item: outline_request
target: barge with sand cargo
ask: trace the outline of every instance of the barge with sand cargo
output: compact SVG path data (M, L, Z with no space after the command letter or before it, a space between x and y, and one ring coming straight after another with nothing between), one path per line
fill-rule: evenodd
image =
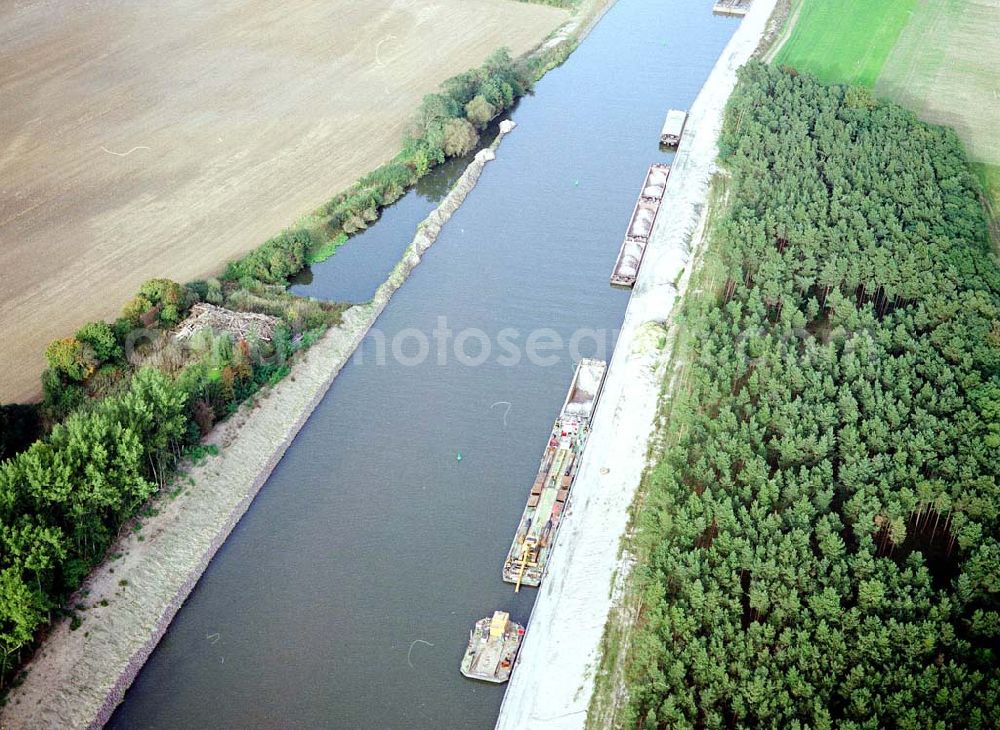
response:
M599 399L607 367L606 362L593 359L582 359L579 363L560 413L554 424L535 480L503 568L503 581L515 584L515 591L519 591L521 585L538 586L543 576L570 493L590 431L592 419Z
M646 246L663 198L671 166L660 163L653 163L649 168L638 199L632 213L626 234L618 255L610 280L612 286L631 288L635 284Z
M483 618L477 622L471 632L467 649L460 666L461 673L468 678L495 683L505 683L510 677L516 657L525 633L524 627L510 620L508 612L495 611L492 617Z

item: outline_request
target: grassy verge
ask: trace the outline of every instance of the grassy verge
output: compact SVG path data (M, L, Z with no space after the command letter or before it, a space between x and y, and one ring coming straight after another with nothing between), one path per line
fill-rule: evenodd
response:
M671 344L670 357L664 371L666 375L661 387L655 431L650 440L649 467L644 474L630 510L629 524L622 541L622 551L634 566L623 582L621 595L612 608L602 637L593 693L586 720L586 730L600 730L621 727L621 713L627 704L627 688L632 678L628 675L630 645L642 616L645 591L649 589L649 577L642 568L650 562L648 541L644 542L638 536L639 522L663 454L678 443L683 433L671 427L673 410L690 390L686 362L690 360L695 344L683 324L684 312L693 309L695 301L715 296L718 282L725 278L725 270L718 253L717 226L728 208L729 176L721 171L713 177L709 193L703 238L698 244L692 272L679 307L677 320L670 324L666 338Z
M794 25L797 8L801 5L801 0L776 0L775 7L769 20L768 26L754 54L754 58L767 62L771 62L772 58L780 49Z
M805 0L800 7L794 27L774 59L775 63L809 71L825 82L840 81L869 86L873 86L885 62L908 20L917 0L892 0L888 2L869 2L865 0Z
M1000 256L1000 165L995 165L977 162L973 162L971 166L978 179L984 191L984 205L990 220L990 233L994 251Z

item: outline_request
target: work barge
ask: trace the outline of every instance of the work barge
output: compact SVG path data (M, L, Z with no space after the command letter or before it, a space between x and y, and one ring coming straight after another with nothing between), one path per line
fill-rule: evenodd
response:
M610 279L611 286L630 288L635 284L646 246L663 198L670 169L669 164L655 163L650 166L634 209Z
M753 0L717 0L713 6L713 14L741 17L745 16L749 10Z
M495 611L492 617L483 618L476 623L471 632L467 649L460 666L461 673L468 678L493 683L503 683L508 681L525 632L524 627L510 620L509 613L501 611Z
M570 494L589 435L592 421L600 396L607 367L606 362L593 359L582 359L578 365L562 408L554 424L523 513L503 567L503 581L515 584L515 593L523 585L538 587L541 583Z

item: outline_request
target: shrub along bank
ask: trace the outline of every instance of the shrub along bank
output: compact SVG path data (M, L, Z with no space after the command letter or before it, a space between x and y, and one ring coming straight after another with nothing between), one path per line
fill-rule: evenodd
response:
M0 681L5 683L39 633L113 542L120 529L167 480L181 456L196 446L215 421L233 412L259 388L286 375L293 353L308 346L339 320L344 306L294 296L287 291L288 279L309 264L332 254L351 234L365 227L435 165L473 150L487 124L529 90L532 82L568 56L575 42L569 38L543 52L515 62L506 50L496 51L481 67L447 80L439 93L426 96L405 135L401 153L323 206L315 215L228 265L222 277L182 285L163 278L146 282L114 323L94 322L48 346L41 407L4 406L0 414L0 527ZM269 342L205 330L182 344L167 335L198 301L276 317L281 321ZM42 429L49 434L33 441Z
M382 209L401 198L419 179L448 158L466 155L478 146L481 134L493 119L513 106L517 99L529 92L533 83L548 71L565 61L577 44L573 36L522 59L513 59L505 48L496 51L480 67L452 77L443 83L440 91L426 96L407 128L400 153L319 208L294 228L269 241L243 258L229 264L224 279L235 279L248 275L269 283L283 282L306 266L328 258L352 235L365 229L378 218Z
M267 281L279 281L299 271L304 265L322 260L332 254L351 235L365 229L378 218L381 210L397 200L424 175L450 157L464 156L476 148L480 134L495 117L509 108L556 59L563 60L567 52L559 50L515 61L506 49L499 49L479 67L444 81L440 91L426 96L407 128L400 153L325 204L295 228L270 241L244 258L231 264L226 277L239 276L247 270L266 270Z
M0 678L5 680L41 627L48 623L67 597L102 558L122 527L168 480L178 460L197 445L216 420L230 414L263 385L275 382L289 372L289 359L339 320L343 306L293 297L283 287L246 277L240 280L196 282L184 287L164 279L147 282L114 323L97 322L86 325L75 336L53 342L46 352L49 364L43 379L45 398L40 411L54 424L50 433L0 465ZM192 303L205 300L238 310L264 312L281 320L268 342L203 329L181 344L164 333L185 316Z
M650 476L639 519L637 583L640 618L628 646L624 680L630 696L622 727L1000 727L1000 522L1000 272L990 252L977 186L954 132L922 123L911 113L855 87L822 85L813 78L754 64L744 69L726 114L721 151L730 179L731 207L712 235L710 253L721 273L706 294L685 301L679 347L685 371L673 390L657 465Z

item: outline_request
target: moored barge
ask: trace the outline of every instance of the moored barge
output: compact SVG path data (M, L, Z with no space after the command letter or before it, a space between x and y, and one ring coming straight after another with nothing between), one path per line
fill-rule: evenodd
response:
M632 287L636 281L646 245L665 192L665 187L670 171L669 165L655 162L649 169L629 222L628 228L617 258L610 280L611 286Z
M717 0L713 6L713 13L715 14L741 17L746 15L750 8L753 0Z
M477 622L471 632L468 646L460 667L461 673L468 678L495 683L505 683L509 678L525 632L522 626L510 620L508 612L495 611L492 617L483 618Z
M534 483L503 568L503 581L515 584L515 591L519 590L521 585L538 586L543 576L590 431L590 426L603 384L607 364L603 361L583 358L578 365L572 382L560 413L554 424Z
M670 109L667 114L662 129L661 127L660 144L669 147L676 147L679 145L687 119L687 113L682 110L676 110Z

